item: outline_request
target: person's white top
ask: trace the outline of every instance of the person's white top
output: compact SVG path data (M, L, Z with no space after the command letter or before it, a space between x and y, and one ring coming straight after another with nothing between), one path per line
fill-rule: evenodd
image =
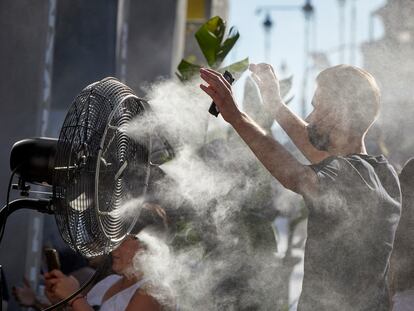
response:
M124 311L135 292L145 283L145 279L143 279L134 284L118 293L114 295L102 303L102 299L109 288L123 276L112 274L102 280L95 285L88 293L86 298L89 305L93 307L94 306L100 306L100 311Z
M414 289L410 289L401 292L397 292L393 297L393 311L413 311L414 309Z

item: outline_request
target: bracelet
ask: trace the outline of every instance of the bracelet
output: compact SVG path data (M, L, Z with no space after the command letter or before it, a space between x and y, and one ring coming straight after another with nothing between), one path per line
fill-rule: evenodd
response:
M80 295L76 297L72 300L72 301L67 304L71 307L72 307L75 301L81 298L85 298L85 296L84 295Z

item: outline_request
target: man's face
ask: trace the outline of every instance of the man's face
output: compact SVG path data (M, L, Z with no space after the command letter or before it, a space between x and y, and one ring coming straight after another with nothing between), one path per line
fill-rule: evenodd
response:
M139 240L131 237L128 237L114 250L111 252L112 260L112 270L118 274L122 274L130 269L133 265L133 259L136 253L143 248L140 244Z
M305 121L308 123L307 130L310 143L317 149L321 151L327 151L331 145L330 136L332 130L335 126L335 113L329 106L328 100L324 98L323 93L320 88L317 88L314 96L312 102L314 109L308 116Z

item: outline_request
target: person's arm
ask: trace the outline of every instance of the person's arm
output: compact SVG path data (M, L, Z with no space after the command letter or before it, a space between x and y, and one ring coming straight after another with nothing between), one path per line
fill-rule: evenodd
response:
M230 123L264 166L284 187L302 195L309 190L308 187L313 184L314 180L316 184L316 176L313 170L302 164L280 144L264 131L252 120L245 113L241 113L239 117L236 118Z
M201 78L207 82L210 86L200 85L201 89L205 91L214 101L223 117L237 132L267 169L284 187L302 195L308 194L316 190L317 182L317 178L315 172L307 166L302 164L281 145L263 130L247 115L239 110L232 95L231 87L220 74L211 70L201 69Z
M131 299L125 310L126 311L161 311L162 309L161 305L156 301L156 299L141 290L137 290Z
M251 64L250 69L252 73L252 77L258 86L262 96L264 107L272 116L289 136L293 142L308 160L312 163L317 163L329 156L328 152L321 151L317 149L310 143L306 127L307 123L290 109L283 101L280 94L279 83L278 79L271 66L267 64Z

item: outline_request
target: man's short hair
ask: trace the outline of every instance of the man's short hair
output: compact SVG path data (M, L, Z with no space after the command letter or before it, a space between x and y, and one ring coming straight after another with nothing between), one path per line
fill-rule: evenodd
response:
M336 111L345 115L350 121L351 128L359 132L365 133L378 117L380 105L380 90L373 76L363 69L349 65L339 65L326 69L320 73L317 78L318 87L324 94L324 98L328 99L329 103L335 106Z

